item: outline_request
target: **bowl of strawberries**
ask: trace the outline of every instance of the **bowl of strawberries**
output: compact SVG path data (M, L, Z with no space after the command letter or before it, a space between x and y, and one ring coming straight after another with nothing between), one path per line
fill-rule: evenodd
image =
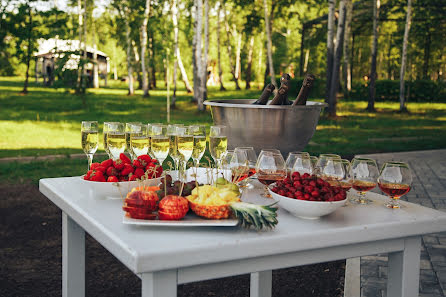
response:
M90 169L86 174L82 176L82 180L85 186L89 188L90 196L95 197L103 198L107 197L112 198L124 198L131 189L138 186L157 186L160 182L163 170L156 159L152 159L149 155L143 155L139 156L132 162L123 152L117 160L108 159L100 163L92 163Z
M297 217L307 219L317 219L333 212L340 207L344 206L347 200L347 196L346 191L339 186L333 185L314 175L310 175L306 173L302 175L295 171L291 176L270 185L268 189L274 200L278 202L278 205Z

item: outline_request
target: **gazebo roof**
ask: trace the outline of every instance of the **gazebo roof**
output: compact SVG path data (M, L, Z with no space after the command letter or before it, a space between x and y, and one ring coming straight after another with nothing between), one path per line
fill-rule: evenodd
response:
M51 55L57 52L72 52L78 50L83 50L83 46L80 46L79 40L62 40L54 38L50 39L38 39L38 52L33 56L42 56ZM97 56L102 56L106 58L109 56L103 52L96 49ZM94 53L94 48L88 45L86 47L88 53Z

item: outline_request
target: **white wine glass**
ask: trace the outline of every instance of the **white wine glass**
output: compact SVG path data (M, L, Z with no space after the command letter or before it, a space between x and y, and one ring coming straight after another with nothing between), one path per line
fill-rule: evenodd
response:
M110 124L108 128L107 137L107 146L110 153L110 158L114 160L120 159L119 158L120 154L125 152L126 148L125 129L125 127L123 123L116 122L116 123L112 125Z
M373 201L365 197L366 192L371 190L376 187L379 174L378 168L375 160L368 158L353 158L351 165L351 170L350 170L352 177L352 188L358 191L359 195L357 199L351 199L351 202L358 204L369 204Z
M163 161L167 158L169 151L169 138L166 133L167 131L167 127L166 125L158 124L152 124L151 150L155 157L159 162L161 167L163 163Z
M227 127L222 125L217 125L219 126L211 126L210 131L210 135L209 146L211 155L217 165L217 173L221 166L221 161L225 154L226 154L228 142L227 144Z
M180 171L182 171L182 175L185 180L186 169L188 160L192 157L194 146L194 137L189 127L177 127L176 134L176 138L177 150L180 156Z
M192 159L193 159L195 167L199 167L199 163L205 152L206 148L206 130L205 126L199 125L192 125L188 128L190 128L190 132L193 136L193 143L194 141L193 148Z
M147 125L140 124L139 132L132 133L130 136L130 144L131 150L135 158L136 158L141 155L145 155L148 153L150 144L150 140L148 134L147 127L148 129Z
M125 132L126 148L132 160L133 160L136 158L131 148L130 141L132 133L133 134L138 133L140 132L141 122L127 122L125 126Z
M380 175L378 178L378 185L382 192L389 196L390 201L384 205L389 208L396 209L400 208L401 206L398 201L401 197L409 192L411 188L412 178L412 174L410 168L408 164L403 162L386 162L383 166L381 170Z
M149 140L149 149L148 154L152 157L150 158L155 158L155 157L151 150L151 139L153 134L152 130L152 126L155 125L162 125L162 123L148 123L147 127L147 131Z
M185 127L184 126L183 124L171 124L167 126L167 135L169 138L169 156L173 159L174 163L174 168L175 170L179 169L179 164L181 156L178 151L177 140L177 128L181 127Z
M82 148L84 152L87 156L88 162L88 169L89 171L93 160L94 153L95 153L98 147L98 121L82 121L81 126L81 142Z
M110 129L113 130L116 125L120 123L118 122L104 122L103 129L103 143L104 149L111 160L112 157L108 148L107 139L108 135L107 134Z

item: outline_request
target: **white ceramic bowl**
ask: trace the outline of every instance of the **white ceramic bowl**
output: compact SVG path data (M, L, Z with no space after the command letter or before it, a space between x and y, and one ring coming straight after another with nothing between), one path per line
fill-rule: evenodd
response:
M312 201L300 200L291 198L275 193L270 189L276 185L274 183L268 187L269 194L270 193L274 200L278 202L278 205L297 217L305 219L317 219L321 217L329 214L333 212L340 207L344 206L347 200L346 199L339 201L328 202L322 201Z
M143 181L141 184L137 181L111 182L99 182L84 180L82 175L81 179L85 187L88 187L89 191L90 197L104 198L121 199L126 197L127 193L131 191L131 189L140 185L149 186L155 186L159 185L161 181L161 177L147 180Z

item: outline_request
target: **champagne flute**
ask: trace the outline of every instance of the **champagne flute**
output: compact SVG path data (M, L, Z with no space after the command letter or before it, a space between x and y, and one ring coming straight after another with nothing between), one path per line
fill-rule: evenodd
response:
M367 158L354 158L351 165L352 183L352 187L360 193L357 199L351 199L351 202L359 204L368 204L372 202L372 201L364 196L366 192L375 188L379 174L377 165L375 160Z
M114 125L109 124L107 135L107 146L110 153L110 158L114 160L120 159L119 158L120 154L124 152L126 148L125 129L125 127L123 123L116 122Z
M147 127L147 131L149 140L149 147L148 154L152 157L150 158L155 158L155 157L151 149L151 139L153 134L152 130L152 126L155 125L162 125L162 123L148 123Z
M230 168L232 174L232 178L231 179L233 183L239 183L246 179L249 175L249 162L247 154L245 150L238 149L238 151L236 147L233 154L229 164L229 170ZM246 187L245 185L241 185L242 187Z
M91 166L94 154L96 151L98 147L98 122L96 121L82 121L81 126L81 144L84 152L87 156L88 162L88 170L90 170L90 166Z
M185 174L187 165L187 162L192 156L193 151L194 147L194 137L191 133L189 127L177 127L176 133L177 143L177 150L180 156L180 162L181 166L180 166L183 173L183 177L185 178Z
M167 158L169 151L169 137L166 135L167 129L166 125L152 124L152 131L151 150L155 157L159 162L161 167L163 163L163 161Z
M130 134L130 144L131 150L136 159L139 155L144 155L148 153L150 144L150 140L148 136L147 125L140 124L140 132Z
M257 162L256 169L257 177L260 182L265 185L265 192L262 196L266 197L271 198L271 196L268 192L267 186L277 181L285 179L286 175L286 164L284 159L282 155L277 153L271 152L265 152L259 156L259 160Z
M199 167L199 162L203 156L205 152L206 148L206 131L205 126L197 125L193 125L188 128L190 128L190 132L193 136L193 149L192 156L194 163L195 167Z
M326 163L323 169L321 174L323 179L328 182L331 186L336 186L334 187L340 186L340 181L344 178L345 174L344 166L341 159L340 159L336 157L329 157L326 159Z
M132 160L136 159L135 158L134 154L131 148L130 141L131 135L135 133L139 133L140 132L141 122L127 122L125 126L125 132L126 148Z
M301 176L302 175L306 173L310 175L312 174L313 170L313 168L311 162L310 155L306 152L290 152L287 158L287 175L292 176L294 172L298 172Z
M112 131L114 128L119 122L104 122L103 129L103 141L104 149L108 155L110 159L112 158L110 152L108 148L107 138L108 136L107 134L110 128Z
M174 163L175 170L179 169L179 163L181 156L178 151L177 140L177 128L180 127L184 127L184 125L182 124L172 124L167 126L167 134L169 138L169 154L172 159L173 159Z
M380 176L378 178L378 185L382 192L389 196L390 201L384 205L389 208L396 209L401 207L398 201L401 197L409 192L411 188L412 178L412 174L410 168L408 164L403 162L386 162L383 166L381 170Z
M318 159L318 161L315 166L314 169L314 171L317 176L321 176L322 175L322 171L326 164L328 158L334 158L341 159L341 157L339 155L335 154L321 154Z
M257 156L253 147L236 147L234 151L236 152L240 151L244 151L246 154L249 169L248 174L248 178L244 179L240 184L241 187L247 187L252 188L253 186L250 182L249 184L249 179L255 175L256 173L256 168Z
M227 127L225 126L219 125L217 126L211 126L210 131L210 142L209 144L211 156L212 156L214 160L217 165L217 174L219 169L221 168L221 161L225 154L227 150Z

